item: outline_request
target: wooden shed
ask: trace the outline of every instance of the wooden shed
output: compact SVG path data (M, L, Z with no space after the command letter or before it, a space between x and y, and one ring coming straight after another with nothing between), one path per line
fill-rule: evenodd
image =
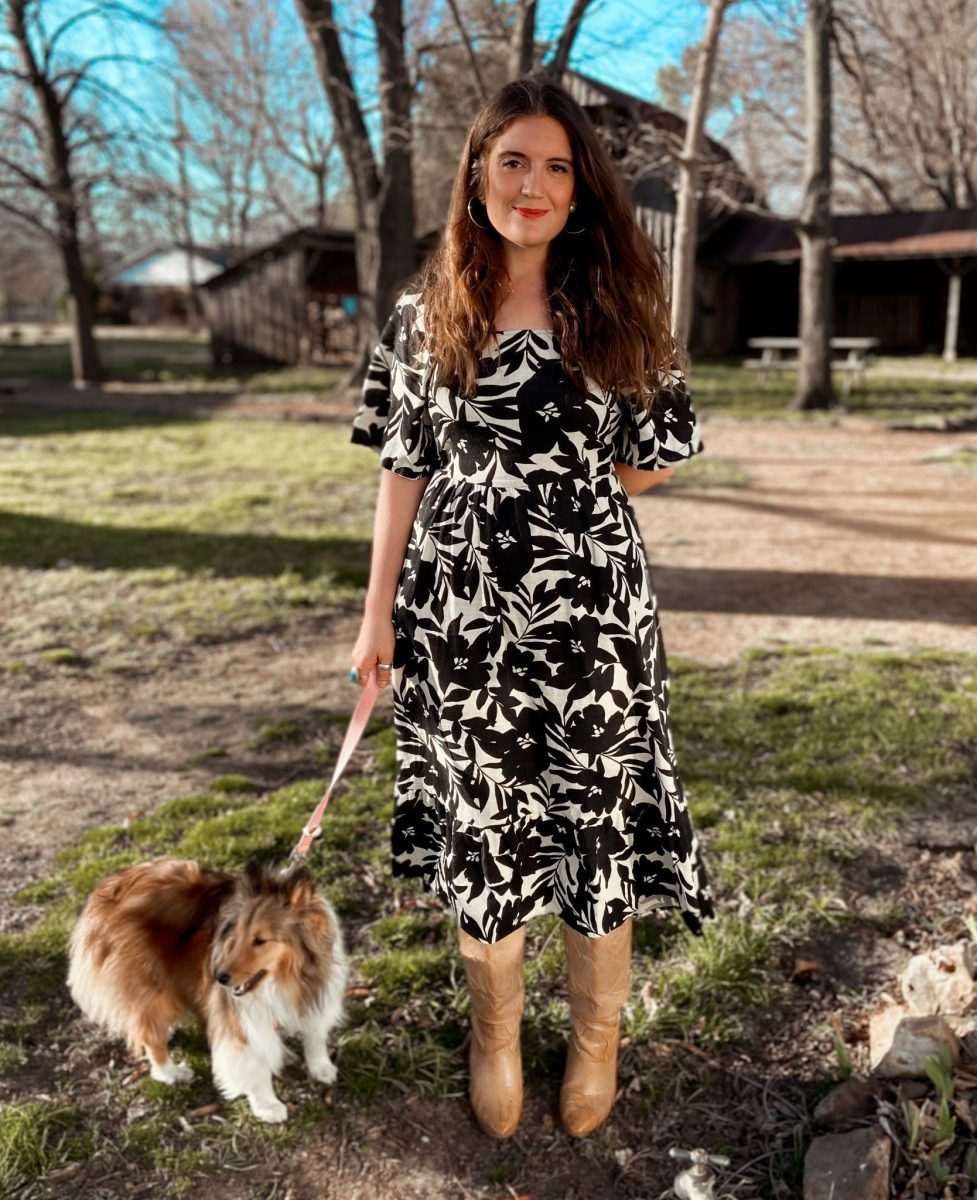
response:
M353 343L357 291L353 231L338 229L299 229L243 257L207 283L204 289L206 315L211 334L211 353L216 363L251 362L286 364L338 361L348 354Z
M839 336L878 336L882 353L940 353L945 350L948 312L957 307L956 351L963 355L977 355L977 275L968 288L967 274L977 263L977 209L840 215L833 218L833 267L834 333ZM751 217L736 217L700 247L697 281L697 320L692 343L702 353L718 356L743 352L750 337L798 334L800 244L788 223Z

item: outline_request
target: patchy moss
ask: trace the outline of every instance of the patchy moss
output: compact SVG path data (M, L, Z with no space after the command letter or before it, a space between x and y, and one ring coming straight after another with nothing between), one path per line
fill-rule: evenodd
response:
M21 1188L51 1171L88 1157L92 1153L93 1137L84 1129L84 1113L76 1107L39 1100L28 1100L9 1104L0 1109L0 1192L5 1195L14 1194Z
M716 487L733 488L746 486L752 482L753 477L734 461L713 455L708 455L701 457L695 457L680 466L668 480L668 487L690 487L701 488Z
M212 791L224 794L254 793L258 791L258 785L247 776L236 774L230 774L216 777L210 782L209 786Z
M249 749L258 750L267 746L292 743L302 740L306 736L305 732L297 722L288 719L275 722L270 722L263 724L253 739L247 743Z
M722 1050L756 1048L785 996L782 956L800 938L848 918L835 904L843 870L886 828L915 807L938 805L970 786L966 747L977 744L977 658L931 653L913 655L784 650L753 652L724 667L671 660L671 709L682 776L716 889L722 916L693 939L675 914L635 924L634 990L626 1014L621 1076L641 1104L661 1103L656 1091L671 1095L655 1059L655 1044L674 1037ZM355 972L347 1022L337 1040L338 1092L364 1100L393 1092L439 1096L464 1095L469 1009L451 916L431 904L418 883L391 878L388 840L396 748L393 728L373 720L366 735L377 765L374 774L345 776L308 861L343 917ZM228 789L178 797L130 824L93 830L60 854L50 879L23 891L20 899L43 907L41 918L28 933L0 938L0 987L20 1005L21 1020L0 1031L11 1064L22 1050L37 1061L53 1023L69 1019L64 984L66 935L90 887L113 868L162 854L199 859L220 868L239 869L251 854L283 865L325 783L307 780L263 796L244 789L239 778ZM280 1135L255 1124L243 1103L221 1104L220 1121L199 1120L187 1134L176 1118L214 1099L204 1034L192 1025L174 1037L174 1053L199 1076L188 1088L165 1089L146 1079L139 1084L144 1115L138 1123L122 1118L128 1102L119 1085L88 1120L98 1145L114 1138L151 1178L167 1177L171 1194L192 1194L206 1173L256 1164L329 1116L299 1071L289 1073L278 1089L296 1115ZM527 930L527 1002L523 1039L527 1079L554 1081L564 1060L567 1019L562 923L548 916ZM862 921L893 922L899 913L882 903Z
M372 985L376 1001L389 1007L408 1000L415 994L426 996L443 989L448 980L453 956L446 947L436 948L421 946L408 949L388 948L384 953L361 960L358 971Z

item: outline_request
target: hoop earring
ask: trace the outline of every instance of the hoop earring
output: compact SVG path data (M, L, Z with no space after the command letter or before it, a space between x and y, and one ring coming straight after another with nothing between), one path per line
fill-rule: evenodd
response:
M477 222L472 214L471 207L472 201L477 198L473 196L469 200L467 207L468 214L473 224L480 229L487 229L488 227Z
M578 229L570 229L566 227L560 232L570 235L577 235L582 233L586 231L586 226L582 226Z

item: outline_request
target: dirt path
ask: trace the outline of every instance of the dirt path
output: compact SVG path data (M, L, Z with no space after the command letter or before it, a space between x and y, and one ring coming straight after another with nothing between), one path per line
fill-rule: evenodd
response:
M977 652L977 480L926 460L968 442L958 434L891 433L853 420L831 427L711 419L704 425L707 454L727 460L747 474L749 483L736 487L664 485L633 501L651 558L668 655L719 662L736 658L743 649L784 644L891 648L899 652L930 647ZM348 712L358 693L346 675L358 614L329 623L312 621L280 634L188 650L172 669L132 680L75 670L36 680L15 676L6 681L0 742L2 848L0 882L0 931L30 919L30 913L5 903L11 891L44 874L53 852L88 828L151 808L160 801L204 787L218 774L244 773L269 790L293 777L324 774L314 755L324 712ZM306 735L300 741L260 748L251 745L263 723L293 719ZM377 712L389 719L389 693L381 695Z
M977 436L889 431L854 419L824 428L769 422L737 422L715 419L704 423L705 454L729 460L751 477L748 485L734 488L661 487L634 501L651 557L668 652L716 662L735 657L743 648L784 644L890 648L902 652L927 647L977 652L977 479L939 464L934 457L977 445Z

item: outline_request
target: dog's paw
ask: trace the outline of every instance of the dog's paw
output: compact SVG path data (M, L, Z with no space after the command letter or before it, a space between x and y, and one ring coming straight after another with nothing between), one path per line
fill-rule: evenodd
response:
M268 1098L257 1099L249 1097L249 1101L252 1111L256 1118L267 1123L282 1123L287 1119L288 1113L286 1105L273 1096Z
M185 1065L175 1063L171 1060L162 1064L151 1064L150 1074L153 1079L169 1085L177 1085L186 1084L192 1081L194 1077L192 1069Z
M337 1068L327 1054L307 1061L307 1068L310 1076L313 1080L331 1086L337 1079Z

